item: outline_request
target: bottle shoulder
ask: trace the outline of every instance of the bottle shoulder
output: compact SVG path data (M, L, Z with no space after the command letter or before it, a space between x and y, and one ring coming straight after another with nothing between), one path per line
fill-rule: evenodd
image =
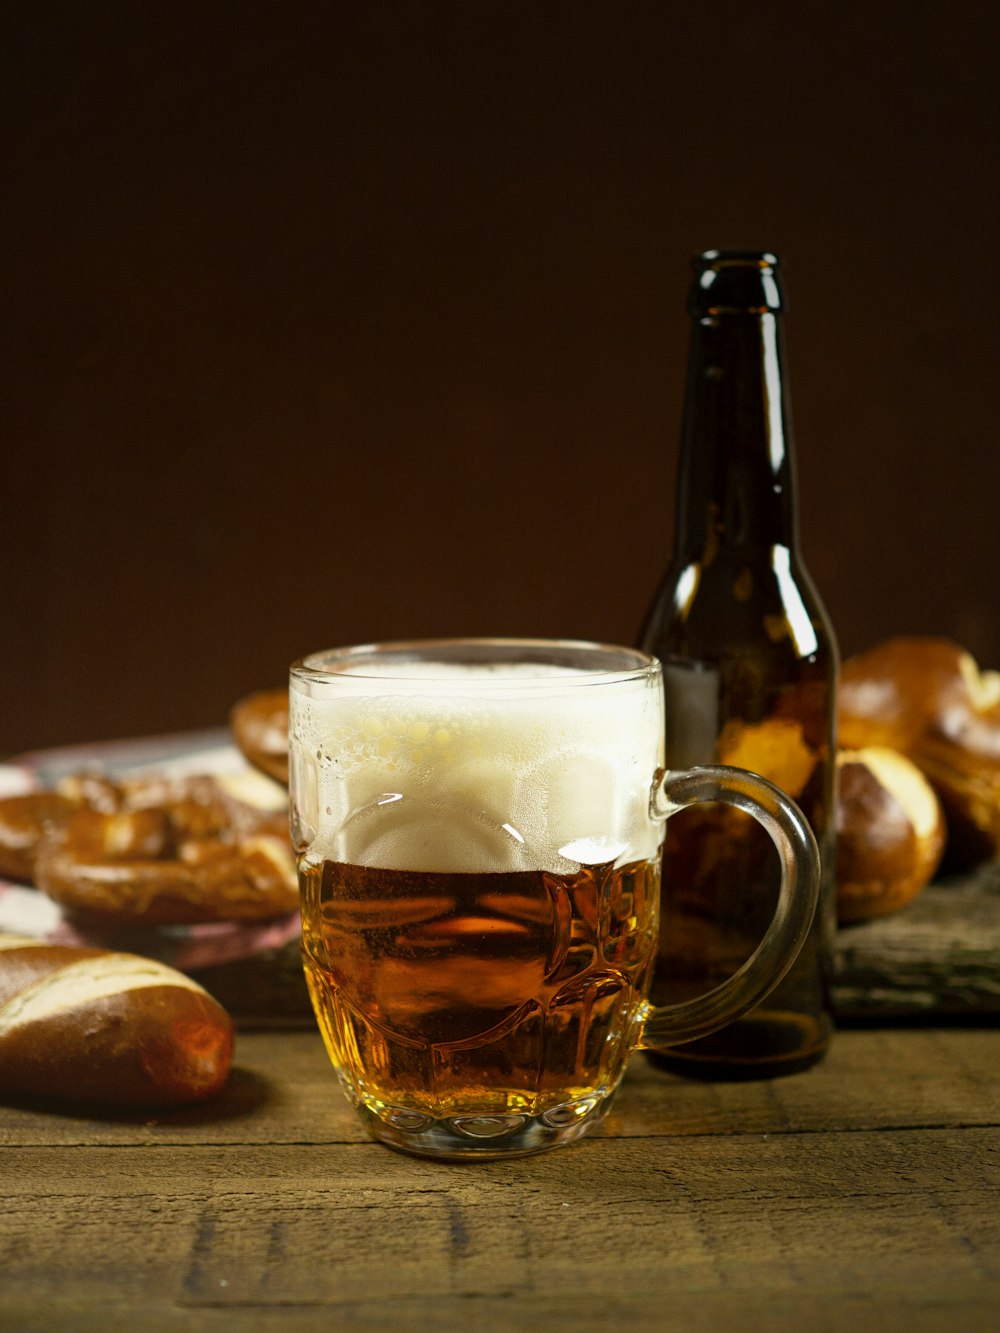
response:
M835 674L840 663L834 631L820 596L802 561L785 548L776 547L760 552L733 550L716 552L710 561L676 560L666 574L644 624L641 639L642 647L662 658L716 662L732 656L766 657L775 664L807 662L817 669Z

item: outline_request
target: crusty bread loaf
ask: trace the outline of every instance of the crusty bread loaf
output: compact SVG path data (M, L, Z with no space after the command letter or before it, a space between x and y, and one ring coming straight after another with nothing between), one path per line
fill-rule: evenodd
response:
M228 1077L233 1041L233 1023L226 1011L194 981L161 963L134 955L97 949L52 945L32 939L0 934L0 1091L126 1106L163 1107L196 1101L219 1092Z

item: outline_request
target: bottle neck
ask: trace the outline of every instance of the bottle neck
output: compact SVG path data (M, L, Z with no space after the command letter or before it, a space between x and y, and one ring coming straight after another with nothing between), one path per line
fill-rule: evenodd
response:
M707 563L720 548L762 551L781 544L797 555L797 521L791 422L783 381L783 348L780 316L770 309L749 311L716 310L711 313L695 313L690 350L678 486L675 556L689 562Z

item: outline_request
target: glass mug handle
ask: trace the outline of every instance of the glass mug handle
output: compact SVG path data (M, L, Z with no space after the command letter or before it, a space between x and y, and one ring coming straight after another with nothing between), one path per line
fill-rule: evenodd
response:
M684 771L658 771L651 794L650 811L653 818L664 821L686 807L703 802L725 802L753 816L768 832L780 856L781 878L777 905L769 929L754 952L733 975L707 994L673 1005L648 1009L638 1045L646 1050L666 1048L705 1036L743 1016L769 994L789 969L804 943L818 904L820 875L819 847L800 809L769 781L743 770L720 766L707 766Z

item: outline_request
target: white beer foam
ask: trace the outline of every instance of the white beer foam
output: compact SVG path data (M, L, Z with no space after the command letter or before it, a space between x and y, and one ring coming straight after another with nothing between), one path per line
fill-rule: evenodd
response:
M584 862L623 861L656 855L662 828L648 816L650 790L656 768L663 762L660 682L643 678L566 681L580 672L529 665L474 667L406 664L407 682L394 663L391 680L366 663L367 678L343 675L314 692L294 677L290 694L290 758L294 773L295 817L311 860L330 859L382 868L434 871L570 870Z

